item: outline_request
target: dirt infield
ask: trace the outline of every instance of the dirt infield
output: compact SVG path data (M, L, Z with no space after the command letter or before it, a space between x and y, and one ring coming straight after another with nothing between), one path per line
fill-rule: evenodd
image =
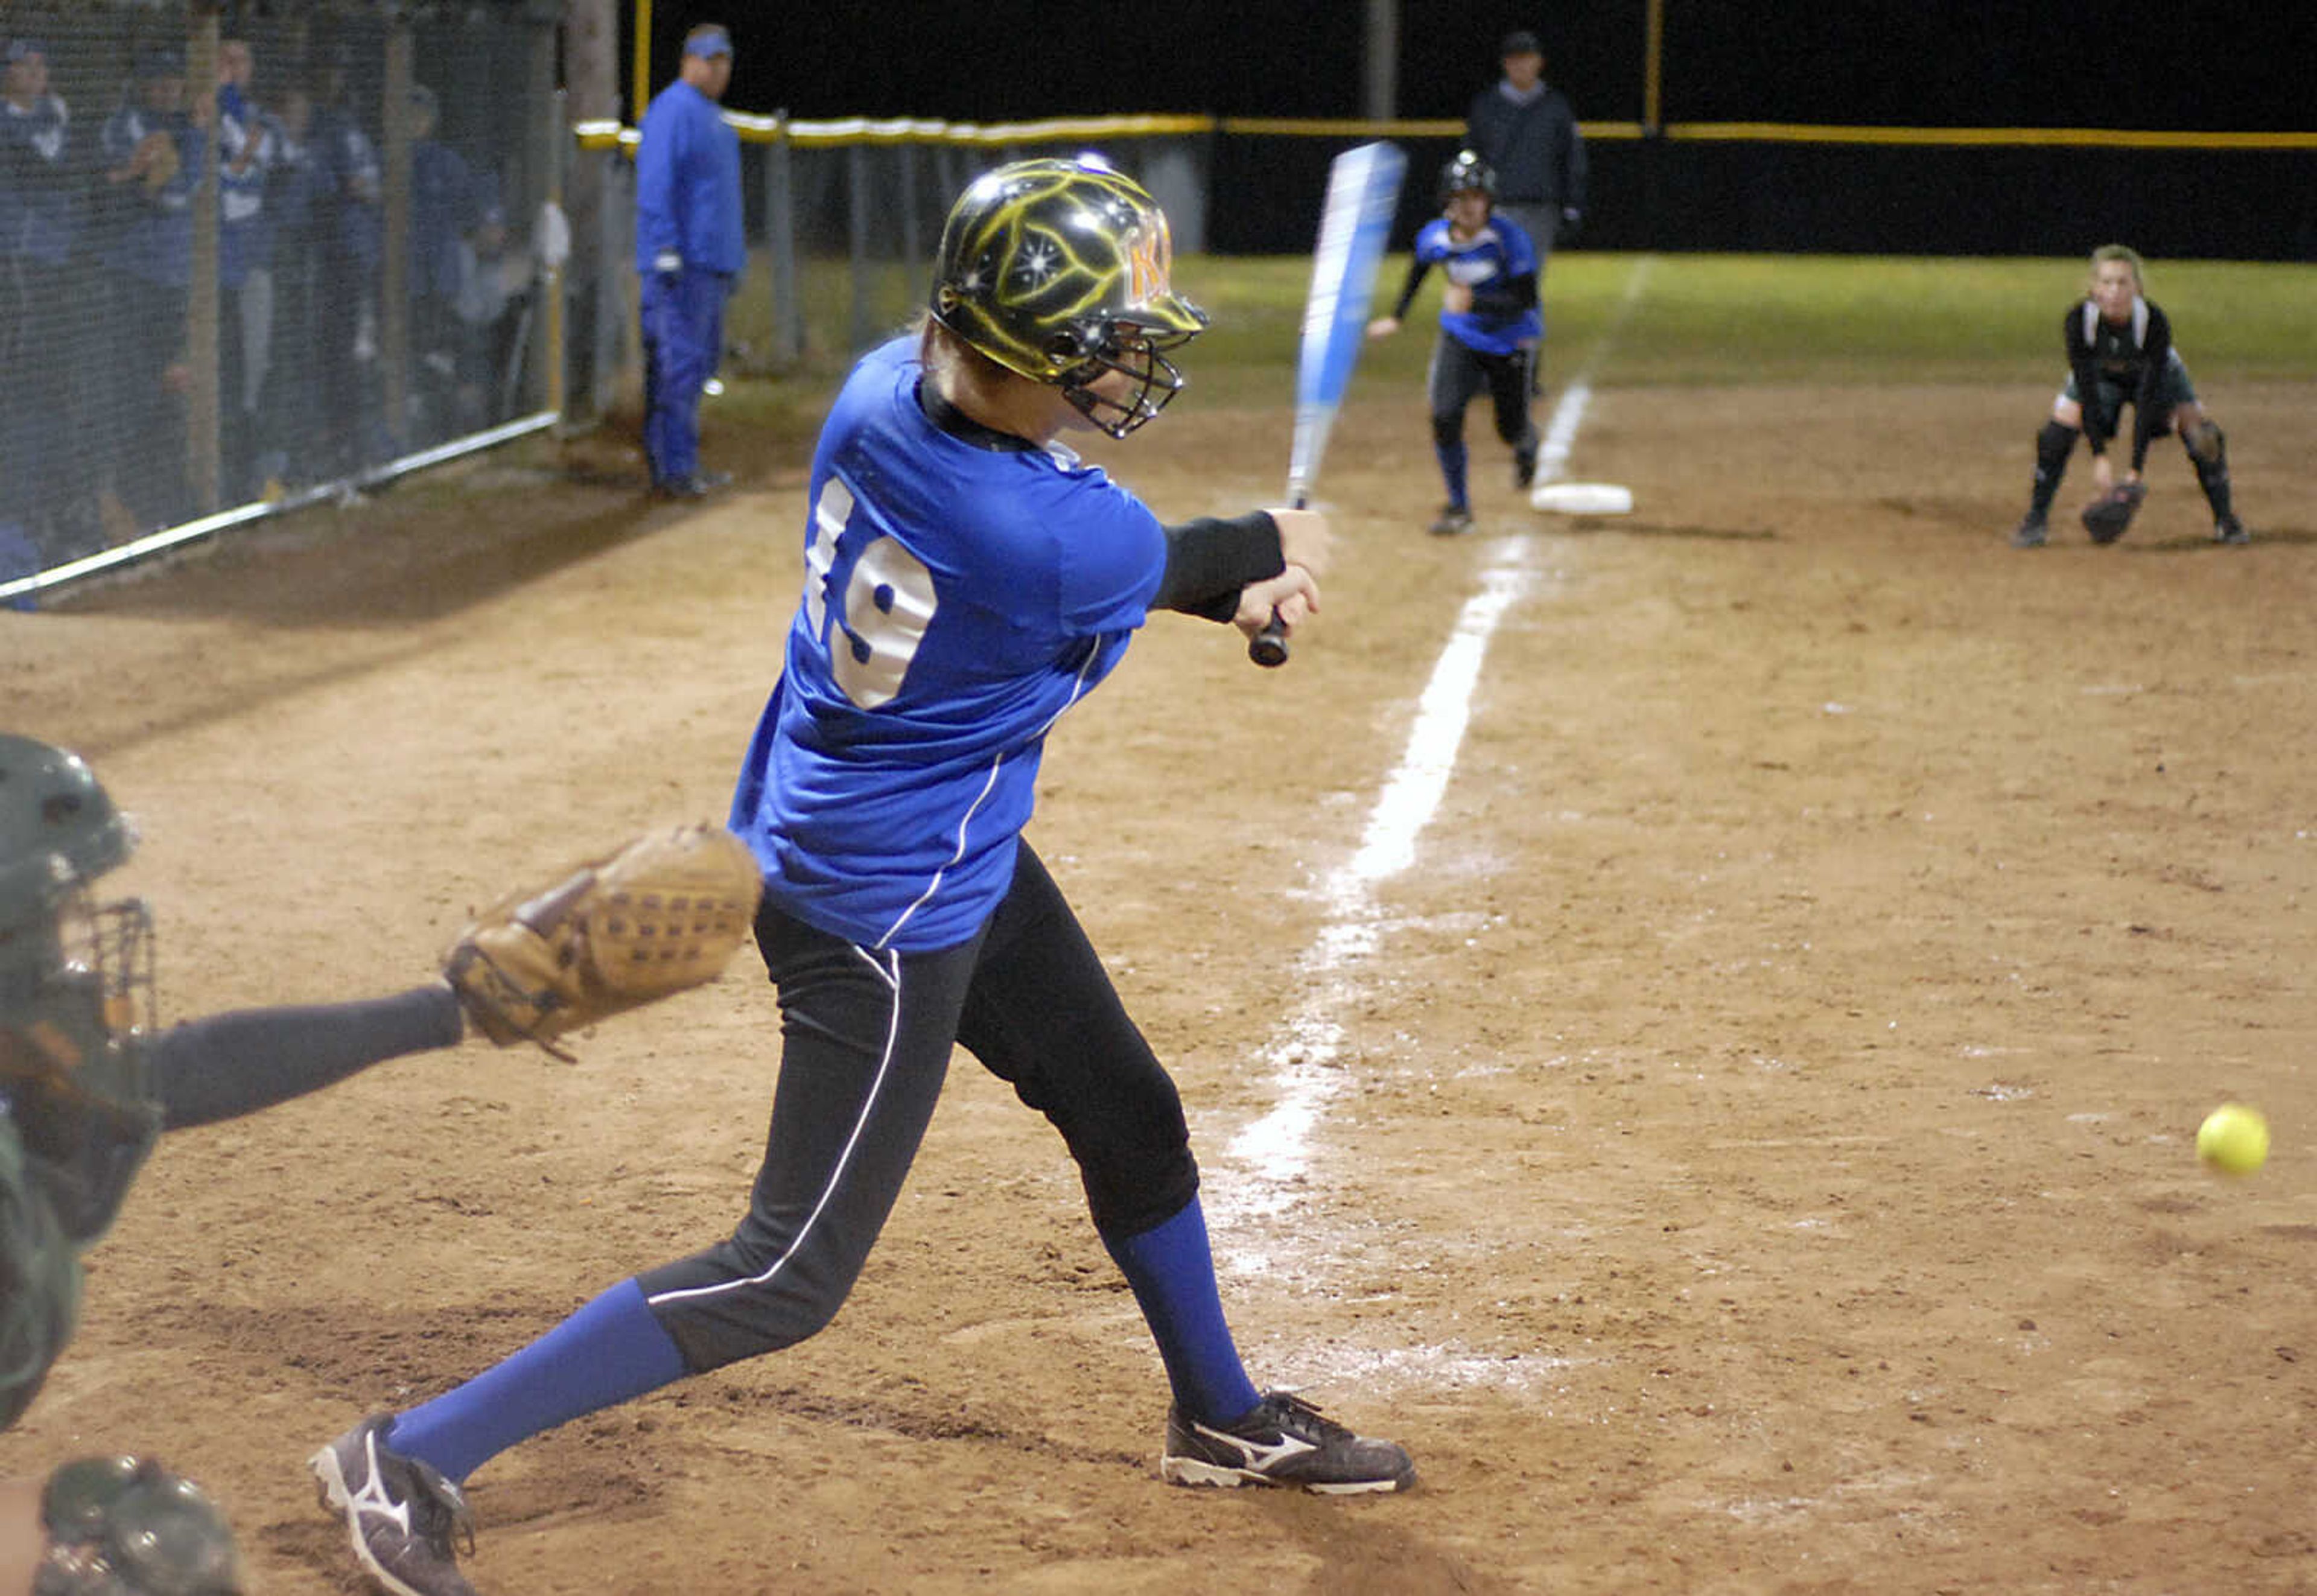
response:
M2317 1592L2317 1017L2310 975L2317 900L2317 495L2306 480L2308 390L2232 385L2223 395L2252 547L2217 549L2178 447L2160 444L2150 506L2123 544L2010 551L2042 389L1608 390L1593 401L1570 471L1633 486L1632 517L1555 521L1520 508L1476 416L1479 536L1426 538L1436 489L1418 396L1379 394L1346 414L1323 483L1346 544L1324 621L1283 672L1257 673L1223 631L1164 617L1051 749L1035 837L1186 1093L1240 1340L1253 1367L1416 1452L1416 1494L1352 1502L1170 1490L1154 1475L1165 1382L1053 1135L963 1058L912 1181L850 1307L815 1341L565 1428L479 1472L474 1580L488 1593L1407 1592ZM799 461L772 460L751 491L690 514L502 462L318 528L275 535L0 628L8 727L81 748L146 834L128 881L157 904L166 1013L382 992L420 978L469 904L646 822L720 814L798 584ZM94 1263L83 1331L0 1459L22 1475L87 1449L147 1448L210 1484L238 1524L259 1593L359 1589L301 1460L363 1411L434 1394L546 1328L606 1284L716 1236L745 1201L774 1074L774 1005L751 954L724 982L584 1037L576 1067L473 1045L164 1144ZM1376 883L1362 950L1315 965L1352 859L1466 605L1505 587L1457 762L1408 868ZM1185 405L1111 458L1165 515L1237 508L1278 491L1285 417ZM2202 1114L2232 1096L2268 1110L2278 1149L2257 1179L2207 1177L2190 1149ZM1302 1152L1266 1161L1233 1140L1297 1089L1323 1105ZM1341 1027L1315 1051L1293 1016Z

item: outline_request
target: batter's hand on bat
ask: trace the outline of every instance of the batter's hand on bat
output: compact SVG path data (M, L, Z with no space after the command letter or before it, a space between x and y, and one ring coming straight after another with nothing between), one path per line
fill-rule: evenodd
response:
M1388 315L1371 319L1366 328L1366 336L1373 339L1386 337L1399 331L1402 324L1399 317Z
M1251 640L1275 623L1281 638L1292 636L1297 627L1319 608L1319 587L1314 574L1301 565L1290 564L1281 575L1243 587L1233 623Z
M1278 530L1284 563L1291 567L1301 566L1316 578L1325 576L1332 564L1332 533L1323 513L1303 508L1273 507L1267 510Z

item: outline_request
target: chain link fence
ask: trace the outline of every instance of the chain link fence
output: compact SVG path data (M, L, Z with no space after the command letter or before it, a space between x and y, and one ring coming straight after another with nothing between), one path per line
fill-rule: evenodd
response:
M0 596L29 603L22 578L133 552L189 528L207 530L335 491L554 406L560 380L546 363L561 215L553 206L564 152L555 86L558 5L516 0L429 6L204 5L11 0L0 8Z

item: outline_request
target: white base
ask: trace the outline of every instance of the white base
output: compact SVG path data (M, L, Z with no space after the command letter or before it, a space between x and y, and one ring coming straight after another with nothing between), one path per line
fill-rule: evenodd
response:
M1623 515L1633 510L1633 496L1629 489L1618 484L1579 482L1553 482L1537 486L1531 491L1530 501L1535 509L1570 515Z

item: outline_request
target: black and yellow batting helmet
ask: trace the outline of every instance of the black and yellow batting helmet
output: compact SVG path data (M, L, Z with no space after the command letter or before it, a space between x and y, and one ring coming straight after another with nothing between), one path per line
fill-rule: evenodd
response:
M1018 162L997 168L971 184L954 204L944 227L930 301L933 318L999 366L1055 387L1105 430L1121 436L1154 417L1183 382L1162 352L1183 343L1207 327L1207 315L1173 290L1170 233L1160 207L1141 185L1095 157ZM1108 371L1124 371L1142 386L1131 402L1096 395L1091 385Z

